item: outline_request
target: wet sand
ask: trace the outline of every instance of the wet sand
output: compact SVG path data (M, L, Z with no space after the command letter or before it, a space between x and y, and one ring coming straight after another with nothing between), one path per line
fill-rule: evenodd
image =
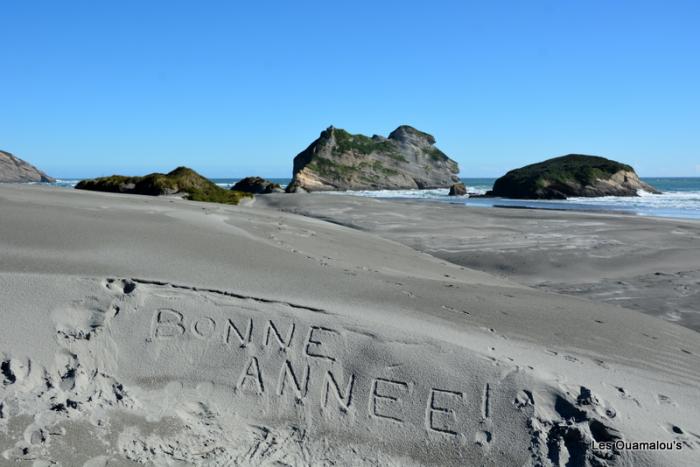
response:
M462 266L483 271L530 286L633 309L700 331L700 222L626 215L526 209L476 208L433 202L393 201L344 196L316 195L295 197L273 196L260 197L256 203L333 222L376 234Z

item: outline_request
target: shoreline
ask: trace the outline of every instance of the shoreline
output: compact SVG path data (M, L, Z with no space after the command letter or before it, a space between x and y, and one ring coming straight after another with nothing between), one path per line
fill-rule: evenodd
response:
M465 197L447 197L447 189L435 190L392 190L341 192L328 192L336 195L349 196L358 196L390 200L413 199L417 201L435 201L456 204L463 204L468 207L503 207L517 209L554 209L564 211L613 213L623 215L632 215L673 219L689 219L700 220L700 178L678 177L674 178L662 178L657 180L697 180L698 189L694 191L681 190L677 191L667 189L658 197L637 197L571 198L567 200L528 200L478 196L469 198ZM236 179L219 179L209 179L224 188L229 188ZM60 185L66 181L61 180L58 184L37 184L41 186L60 186L64 188L72 188L67 185ZM276 179L275 182L284 184L285 179ZM441 195L436 195L439 190Z
M419 203L412 200L396 200L316 194L290 198L274 195L261 196L255 204L337 223L381 236L458 265L497 275L529 286L635 309L700 331L700 291L695 291L700 280L700 224L697 220L559 210L498 208L465 209L461 204L440 203Z

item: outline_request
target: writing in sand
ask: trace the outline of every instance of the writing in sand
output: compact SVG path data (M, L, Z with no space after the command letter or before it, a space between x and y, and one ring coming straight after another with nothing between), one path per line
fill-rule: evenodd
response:
M303 323L283 317L254 318L243 308L228 306L211 313L179 310L173 307L158 308L153 312L148 341L153 345L167 345L175 351L188 352L194 362L208 361L212 365L213 349L217 356L213 365L215 379L223 381L236 396L247 397L253 404L265 397L268 406L286 400L295 405L317 407L324 415L346 415L348 423L369 419L377 423L422 425L418 427L440 436L459 436L465 427L465 418L474 415L483 419L489 416L489 388L484 386L479 395L484 398L480 414L470 414L467 390L447 384L441 387L428 381L420 381L407 361L384 366L388 352L383 352L374 335L319 324ZM368 360L374 364L357 366L353 362L368 362L359 355L374 357Z

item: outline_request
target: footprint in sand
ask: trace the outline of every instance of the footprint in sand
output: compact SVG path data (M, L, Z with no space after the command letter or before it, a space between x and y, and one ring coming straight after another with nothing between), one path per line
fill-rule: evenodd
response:
M660 405L670 405L676 407L679 405L668 396L663 394L658 394L657 397L657 403Z

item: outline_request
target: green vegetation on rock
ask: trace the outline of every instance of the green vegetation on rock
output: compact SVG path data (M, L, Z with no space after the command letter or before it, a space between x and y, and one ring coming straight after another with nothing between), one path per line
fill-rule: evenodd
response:
M359 170L358 167L346 165L324 158L318 158L307 165L321 176L333 179L334 178L339 178L346 177Z
M433 136L406 125L401 125L387 137L376 135L370 137L360 134L354 134L332 126L321 132L320 136L294 158L293 179L286 191L295 192L300 188L310 191L376 189L415 189L448 187L457 181L458 164L434 146L435 140Z
M182 194L189 200L211 202L226 204L237 204L244 198L253 198L250 194L223 189L193 170L186 167L179 167L167 174L154 173L141 177L133 177L116 175L89 180L81 181L76 185L76 189L107 192L137 194L155 196L163 195Z
M601 157L575 154L565 155L510 171L502 177L496 180L491 195L513 198L565 198L569 196L604 196L608 195L633 196L638 188L654 190L638 180L631 166ZM612 176L621 172L627 173L621 181L604 185L600 183L610 180Z
M436 161L445 161L449 160L449 157L436 147L430 147L425 151L429 154L430 158Z
M333 180L348 178L361 172L366 172L370 170L374 172L372 180L378 179L377 172L386 176L392 176L400 173L396 170L385 166L382 162L377 160L371 161L363 161L354 166L346 165L324 158L319 158L308 164L308 167L313 170L321 176L328 179ZM366 175L360 178L367 179Z
M380 152L385 153L396 160L406 162L406 160L398 151L393 141L384 139L376 140L367 136L359 134L354 135L342 129L334 129L334 133L336 145L333 149L333 154L340 154L352 152L359 155L367 155L376 152Z
M381 162L380 161L376 161L372 164L372 168L375 172L379 172L387 176L391 176L396 175L399 173L397 170L387 167Z

